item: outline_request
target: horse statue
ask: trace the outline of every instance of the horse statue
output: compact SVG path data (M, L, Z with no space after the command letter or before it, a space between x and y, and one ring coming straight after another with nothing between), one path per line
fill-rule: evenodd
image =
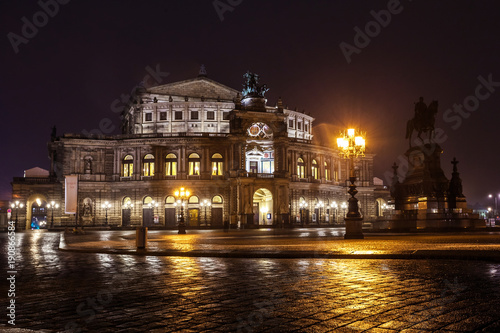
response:
M412 134L414 130L418 132L418 137L423 141L421 135L423 131L429 133L429 142L432 139L434 132L435 117L438 111L438 101L432 101L427 107L425 104L422 97L420 97L419 102L415 103L415 116L407 122L406 137L409 141L410 149L412 146Z

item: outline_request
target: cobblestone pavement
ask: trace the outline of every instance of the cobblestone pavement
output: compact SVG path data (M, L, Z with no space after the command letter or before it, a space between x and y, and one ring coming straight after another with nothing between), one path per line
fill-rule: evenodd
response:
M225 233L220 230L189 230L187 235L178 235L176 231L155 230L148 233L147 251L138 251L142 253L165 255L243 257L284 258L388 258L397 259L420 258L463 259L486 258L500 262L500 232L471 232L436 234L427 233L419 234L395 234L365 233L365 240L343 240L344 228L327 228L299 229L285 229L235 230ZM119 253L123 254L136 253L135 231L90 231L83 235L64 234L62 246L67 249L96 252Z
M387 260L371 259L359 260L325 259L263 259L162 257L63 252L58 251L59 233L45 232L20 232L17 236L16 327L53 331L84 332L286 332L359 332L424 332L428 331L451 332L496 332L500 330L500 265L483 261L437 260ZM0 246L2 250L2 267L6 267L6 234L0 234ZM1 283L0 300L6 305L7 284ZM7 326L5 314L0 325Z

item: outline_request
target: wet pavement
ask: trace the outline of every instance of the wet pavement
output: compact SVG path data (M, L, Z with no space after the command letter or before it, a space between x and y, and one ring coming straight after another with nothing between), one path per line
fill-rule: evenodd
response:
M343 240L344 228L299 229L273 229L233 230L226 232L219 230L190 230L184 235L178 235L176 231L155 230L148 232L146 249L138 250L136 246L136 231L87 231L85 235L66 233L62 236L61 248L66 250L118 254L160 255L202 257L269 258L308 258L405 259L423 259L430 258L453 259L488 259L500 262L500 232L478 232L433 234L429 233L415 234L402 234L366 233L364 240Z
M321 258L283 259L160 256L95 253L78 253L58 250L60 233L35 231L17 233L16 327L50 331L85 332L307 332L431 332L496 332L500 330L500 264L481 260L412 260L358 259L354 260ZM497 235L443 235L448 241L431 235L413 237L381 235L368 236L365 241L382 244L389 253L393 242L395 251L404 249L404 245L419 244L432 250L433 244L449 251L457 246L476 251L496 251L498 244ZM304 253L315 248L312 244L343 242L339 237L331 235L324 238L307 237L298 245L292 245L294 235L249 235L244 237L212 233L188 242L194 247L210 244L235 248L247 246L266 247L266 252L277 247L301 247ZM100 245L113 244L116 239L130 242L135 233L107 231L96 235L75 235L70 244L93 242L96 237L109 238ZM6 267L7 234L0 234L1 264ZM157 232L158 243L170 243L166 239L177 239L179 235ZM6 302L7 286L2 284L0 292L2 302ZM343 248L353 250L357 246L345 244ZM4 315L0 325L7 326ZM277 246L265 245L271 242Z

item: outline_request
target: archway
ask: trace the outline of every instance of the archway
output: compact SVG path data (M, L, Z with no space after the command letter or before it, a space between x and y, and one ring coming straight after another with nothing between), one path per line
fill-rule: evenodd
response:
M47 222L47 209L46 207L47 203L47 199L44 195L38 194L34 194L29 197L27 201L26 229L35 229L46 228L48 227Z
M253 206L254 220L254 224L259 225L272 225L274 220L273 211L273 197L272 192L265 188L261 188L254 192L253 199Z

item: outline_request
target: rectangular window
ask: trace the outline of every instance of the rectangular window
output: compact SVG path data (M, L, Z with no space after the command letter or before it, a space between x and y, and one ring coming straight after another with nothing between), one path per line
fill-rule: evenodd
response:
M300 122L297 123L297 128L298 130L302 130L302 123Z
M200 162L189 162L189 175L200 175Z
M152 113L145 113L145 121L152 121Z
M250 172L253 173L258 173L258 165L257 161L251 161L249 162Z
M197 111L191 111L191 120L198 120L199 112Z
M223 175L222 171L223 166L223 162L212 162L212 175L218 176L222 176Z
M293 128L294 123L292 118L291 120L290 118L289 123L289 127L292 128Z
M263 161L262 164L262 173L266 173L270 174L274 172L274 161Z
M177 174L177 162L175 161L171 161L173 162L166 162L166 175L169 176L176 176Z
M207 111L207 120L214 120L215 118L215 112L213 111Z
M183 118L182 116L183 112L181 111L175 111L175 120L182 120Z
M308 132L309 127L308 124L309 123L305 123L304 127L304 131L307 132Z
M124 163L123 166L123 177L131 177L133 173L133 163Z
M160 113L160 120L167 120L167 113L163 111L161 112Z
M299 178L305 178L305 169L304 165L298 165L297 168L297 173Z
M223 120L229 120L229 112L223 112Z
M330 170L327 168L325 168L325 178L326 180L330 180Z

